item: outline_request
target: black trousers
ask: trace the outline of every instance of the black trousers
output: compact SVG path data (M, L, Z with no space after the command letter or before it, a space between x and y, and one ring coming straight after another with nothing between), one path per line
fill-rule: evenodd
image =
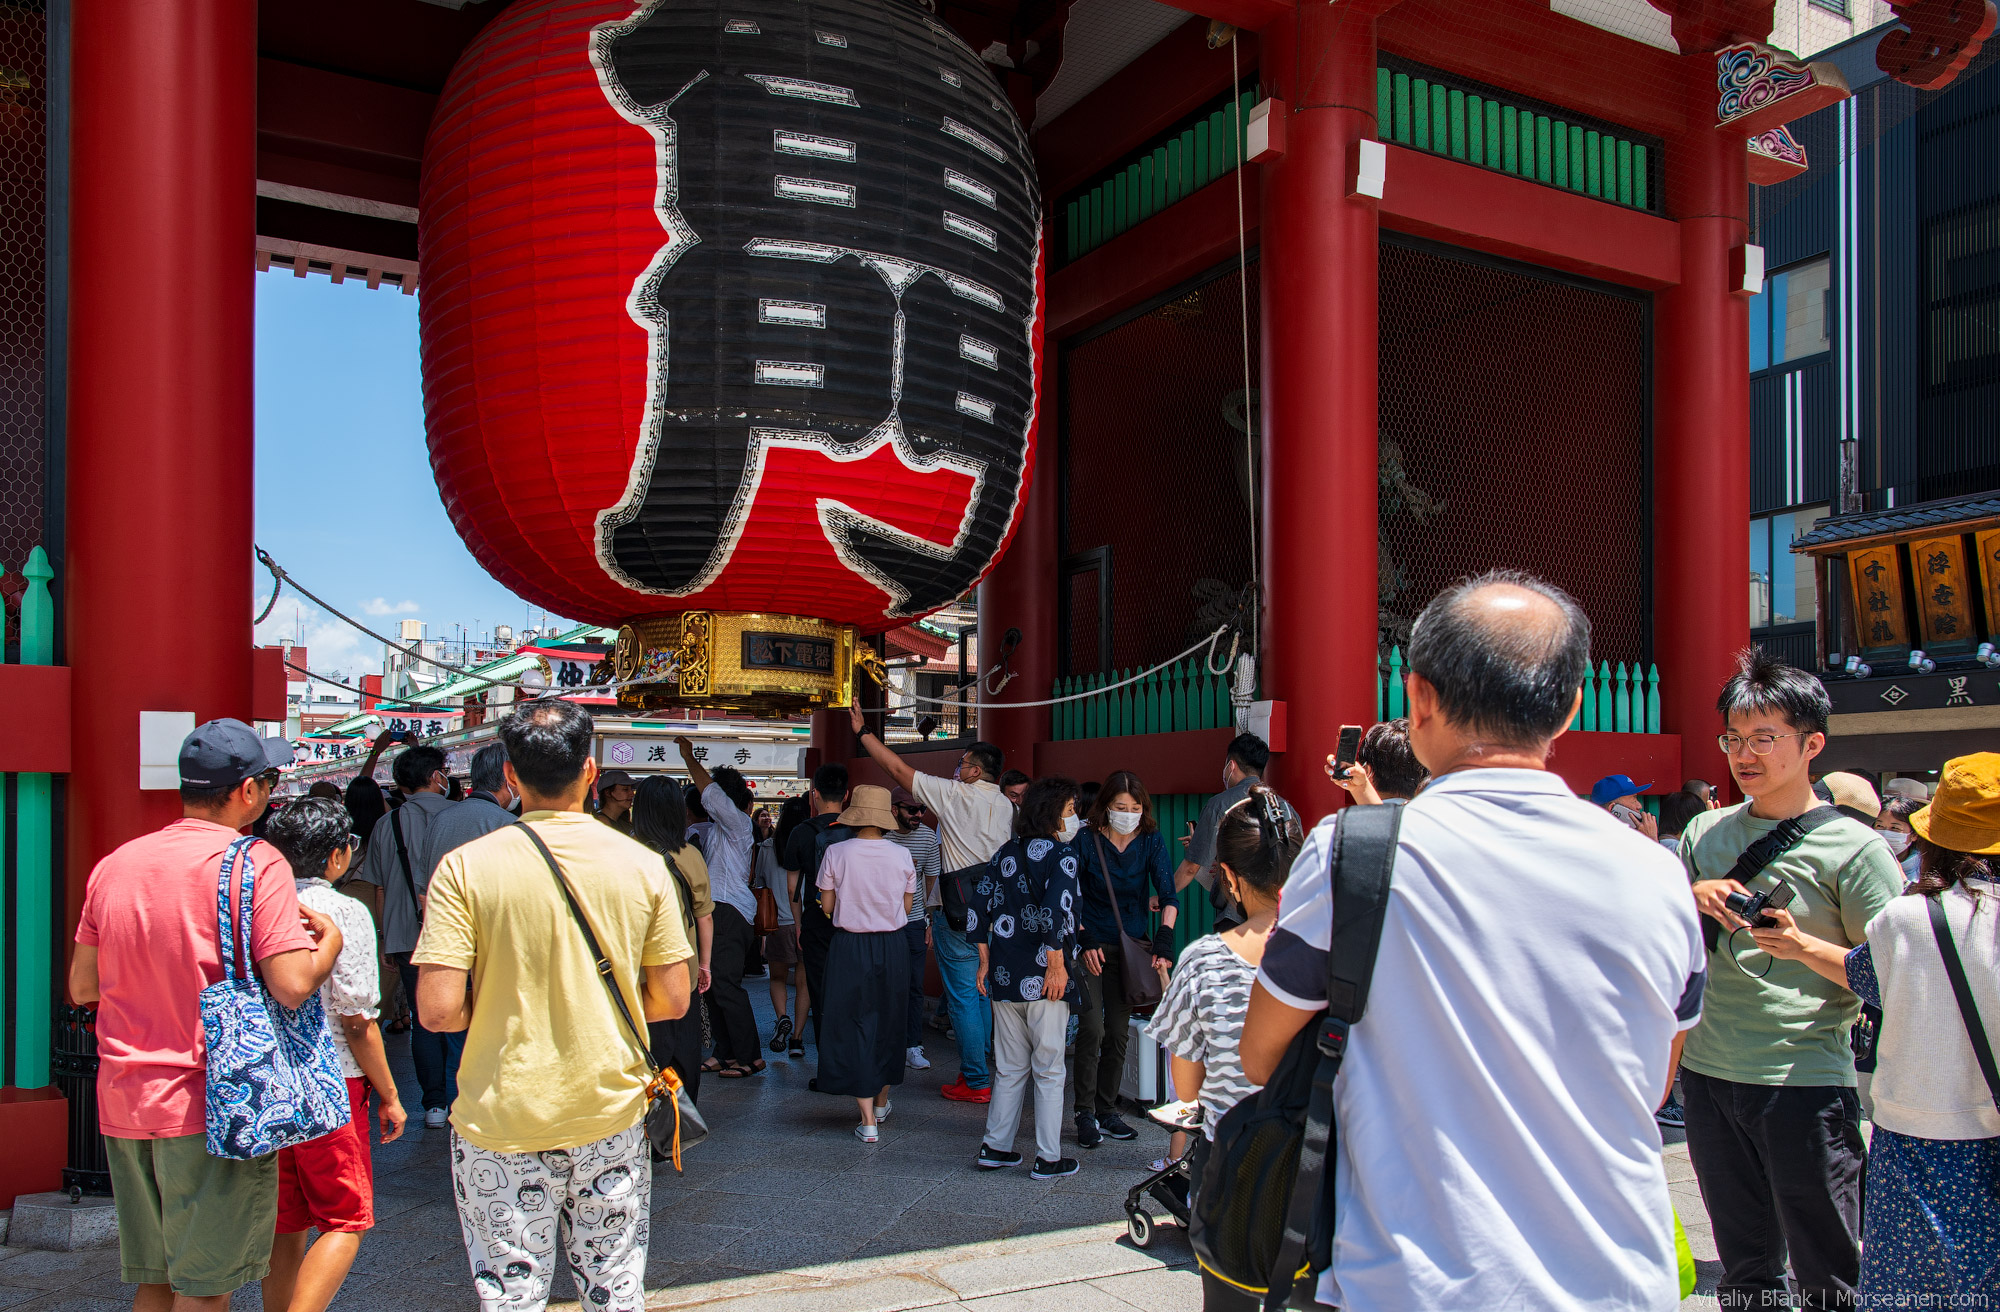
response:
M733 906L717 902L712 916L711 985L705 997L718 1059L748 1065L759 1058L760 1043L756 1020L742 982L745 962L753 937L749 922Z
M649 1045L653 1059L662 1067L672 1066L679 1075L691 1098L697 1102L702 1071L703 1051L700 995L696 994L683 1016L675 1020L647 1023Z
M835 929L815 898L799 905L798 920L801 964L808 988L809 1010L813 1025L815 1046L820 1044L823 1014L822 999L825 987L828 955Z
M1852 1308L1859 1274L1865 1149L1859 1132L1860 1108L1855 1089L1838 1086L1771 1086L1743 1084L1702 1075L1683 1068L1681 1074L1689 1153L1713 1227L1723 1274L1716 1291L1722 1310L1781 1307L1787 1256L1805 1308Z
M905 1048L921 1047L923 1043L922 1029L925 995L924 986L929 947L927 936L928 920L910 922L905 929L909 958L908 1004Z
M1114 1111L1120 1092L1129 1042L1131 1009L1125 995L1122 958L1117 942L1103 952L1102 974L1093 975L1082 965L1076 977L1083 985L1084 1003L1074 1048L1074 1111L1080 1114Z

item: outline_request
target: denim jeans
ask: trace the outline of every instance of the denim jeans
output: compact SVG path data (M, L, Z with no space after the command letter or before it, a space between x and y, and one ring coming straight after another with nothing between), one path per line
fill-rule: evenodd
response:
M961 1076L967 1086L977 1089L989 1087L991 1079L988 1057L992 1026L990 1002L977 991L978 949L960 932L950 927L941 908L932 910L933 945L944 990L944 997L959 1047Z
M420 1087L422 1109L449 1108L458 1096L457 1077L465 1039L464 1031L440 1033L425 1029L417 1015L417 967L410 959L410 954L395 954L392 959L399 973L412 1013L411 1045L413 1062Z
M905 932L910 959L910 975L905 1047L918 1048L924 1044L922 1029L925 997L925 970L930 949L927 940L927 924L925 920L911 921L906 927Z

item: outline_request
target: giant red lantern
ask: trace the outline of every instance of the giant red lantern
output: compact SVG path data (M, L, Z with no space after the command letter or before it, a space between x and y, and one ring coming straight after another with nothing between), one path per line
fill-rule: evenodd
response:
M679 680L653 698L765 707L842 701L855 634L889 629L963 595L997 559L1019 515L1035 440L1040 250L1040 202L1024 132L980 60L911 0L520 0L483 31L451 74L434 117L422 181L423 369L431 461L449 514L477 558L501 583L555 612L625 628L617 663L621 676Z

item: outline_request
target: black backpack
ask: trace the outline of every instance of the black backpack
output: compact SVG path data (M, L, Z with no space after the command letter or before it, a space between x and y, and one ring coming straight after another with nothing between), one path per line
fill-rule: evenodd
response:
M1392 804L1346 808L1336 825L1328 863L1334 913L1329 952L1329 1007L1297 1034L1268 1084L1222 1116L1196 1189L1189 1236L1202 1269L1241 1291L1261 1296L1266 1312L1282 1309L1296 1284L1326 1269L1330 1261L1334 1222L1329 1169L1334 1143L1333 1083L1344 1058L1350 1028L1364 1012L1382 929L1403 807Z

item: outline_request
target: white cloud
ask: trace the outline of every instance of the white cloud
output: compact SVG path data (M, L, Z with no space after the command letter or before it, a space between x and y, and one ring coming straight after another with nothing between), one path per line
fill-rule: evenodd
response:
M415 601L406 599L395 603L388 602L385 598L378 596L363 603L361 608L365 614L372 616L386 616L417 613L420 608Z
M362 673L379 673L382 666L382 644L314 606L289 594L283 596L268 618L254 629L255 644L267 646L288 642L306 646L310 669L319 674L345 673L344 682L356 683ZM270 602L268 592L256 597L254 614ZM291 679L302 679L295 671L289 671Z

